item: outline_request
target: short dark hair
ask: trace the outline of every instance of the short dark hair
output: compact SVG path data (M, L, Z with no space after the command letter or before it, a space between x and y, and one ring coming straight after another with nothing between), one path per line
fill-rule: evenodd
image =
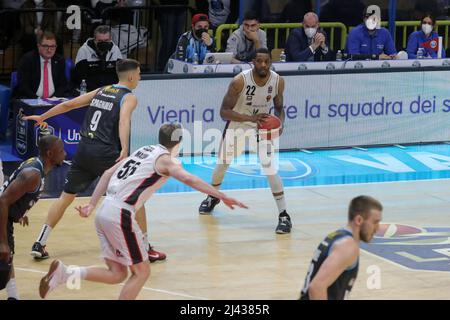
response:
M260 21L259 17L256 12L251 10L252 11L247 11L244 16L243 21L248 20L257 20L258 22Z
M46 39L51 40L55 40L56 42L56 37L54 33L49 31L44 31L42 34L37 37L37 42L38 44L42 44L43 40Z
M60 138L56 136L50 134L46 134L46 135L41 136L38 142L38 146L40 155L44 156L53 146L56 142L60 140Z
M94 31L94 36L95 38L96 34L104 34L108 33L111 34L111 28L107 25L100 25L96 27Z
M421 25L423 21L425 18L430 18L432 21L432 25L435 26L436 22L435 18L429 13L425 14L424 14L421 19L420 21Z
M358 215L361 215L364 219L368 218L368 213L369 215L370 210L375 209L380 211L384 210L380 202L374 198L370 196L361 195L351 200L348 211L348 220L351 221Z
M266 48L265 47L261 47L257 49L253 52L252 58L252 60L257 58L256 57L258 53L265 54L269 55L269 59L271 59L270 51Z
M135 70L140 67L140 65L139 61L132 59L122 59L116 62L116 70L117 74L124 73L122 72L127 72L133 70Z
M176 145L181 142L182 138L182 126L179 124L164 124L160 127L159 132L159 143L169 149L173 148Z

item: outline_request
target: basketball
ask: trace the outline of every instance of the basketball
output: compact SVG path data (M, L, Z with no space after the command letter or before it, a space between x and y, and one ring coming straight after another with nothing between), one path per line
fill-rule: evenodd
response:
M279 131L281 127L281 120L277 117L273 115L269 115L264 121L261 125L258 125L258 132L261 139L266 140L270 140L275 139L279 137Z

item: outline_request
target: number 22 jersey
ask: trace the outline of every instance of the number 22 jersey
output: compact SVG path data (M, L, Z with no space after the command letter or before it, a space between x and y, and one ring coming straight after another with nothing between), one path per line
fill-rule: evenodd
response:
M165 183L169 177L162 175L156 171L155 164L158 158L163 155L171 153L163 146L159 145L146 146L139 149L130 156L124 160L123 164L115 171L109 182L106 195L134 207L136 209L140 208L146 200L150 198L154 192L160 188Z

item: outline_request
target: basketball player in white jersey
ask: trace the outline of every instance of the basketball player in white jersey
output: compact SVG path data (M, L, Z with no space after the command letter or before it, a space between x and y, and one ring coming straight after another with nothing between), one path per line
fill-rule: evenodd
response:
M102 255L105 260L108 269L97 267L80 267L71 271L59 260L53 261L47 274L41 281L39 291L41 297L45 298L50 291L60 284L66 283L74 271L83 279L90 281L112 284L122 283L127 277L127 266L131 272L131 276L126 282L120 294L119 299L135 299L151 273L144 242L140 241L142 233L135 219L137 210L165 183L170 176L197 190L221 199L226 205L232 209L236 206L246 208L244 204L219 192L201 179L185 171L174 158L178 155L181 139L181 126L174 124L164 124L159 131L159 145L141 147L130 156L106 171L102 176L93 194L89 204L77 209L82 217L87 217L91 214L100 198L106 192L106 197L96 215L95 222L97 233L101 243Z
M258 155L261 163L263 164L262 157L266 151L267 144L258 138L257 125L263 123L274 103L274 113L284 124L285 114L283 108L284 79L275 72L270 70L271 60L269 51L265 48L258 48L253 61L254 68L242 72L233 79L223 100L220 112L221 117L227 121L219 154L219 158L212 176L212 186L218 189L223 181L225 173L234 157L241 155L245 149L245 139L250 135L256 136L254 140L258 145ZM290 217L287 213L282 180L276 172L270 171L263 165L263 170L266 175L279 212L278 224L275 233L282 234L290 233L292 226ZM210 194L201 204L199 210L199 214L210 214L220 200Z

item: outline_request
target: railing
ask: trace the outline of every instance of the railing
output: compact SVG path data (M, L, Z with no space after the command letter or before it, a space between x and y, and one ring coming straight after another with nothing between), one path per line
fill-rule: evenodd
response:
M303 25L300 23L261 23L260 28L265 31L274 30L274 44L272 49L276 49L280 47L279 46L280 32L286 39L289 35L291 29L300 27ZM320 23L320 27L326 30L328 34L330 48L337 49L337 41L335 41L335 37L336 29L340 30L340 40L339 45L342 46L345 44L345 40L347 35L347 28L343 23L326 22ZM239 26L238 24L223 24L218 27L216 31L215 39L216 45L216 50L219 51L223 50L222 45L222 34L227 32L229 37L235 29L236 30Z

